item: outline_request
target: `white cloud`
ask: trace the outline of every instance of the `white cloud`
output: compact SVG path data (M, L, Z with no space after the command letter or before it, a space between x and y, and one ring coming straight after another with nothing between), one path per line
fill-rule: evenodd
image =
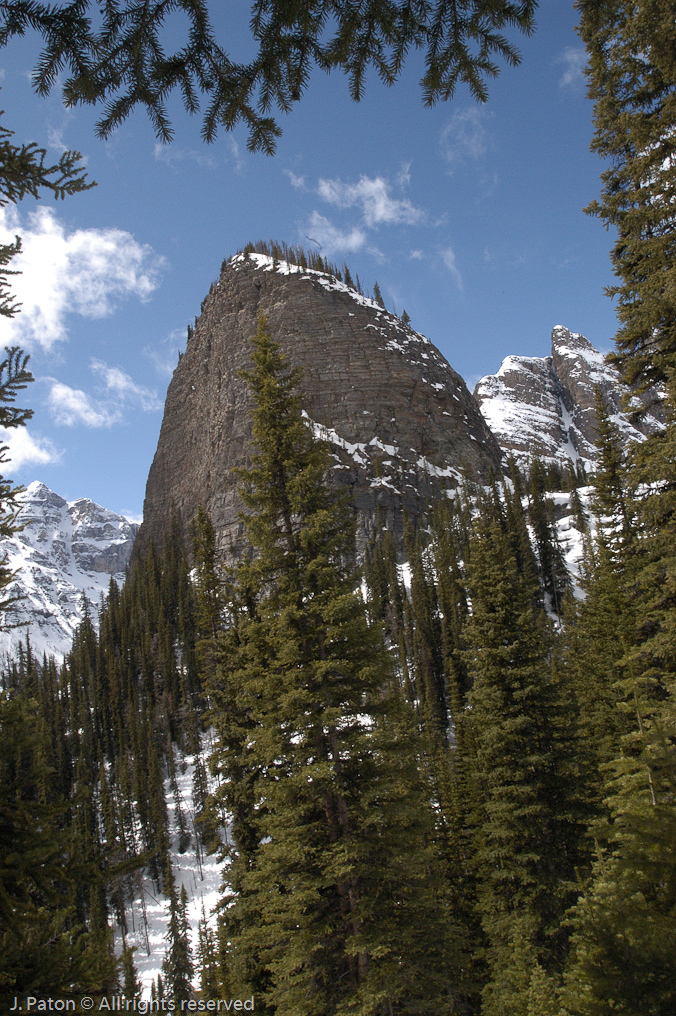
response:
M110 410L105 407L99 407L94 402L83 390L73 388L55 380L52 385L48 398L48 404L56 423L68 426L74 426L78 424L94 428L109 426L119 421L121 417L119 408Z
M19 469L27 465L48 465L60 461L61 454L49 439L36 438L24 427L8 429L0 428L0 443L8 447L9 469Z
M296 175L292 170L288 169L284 169L284 173L288 177L291 184L295 189L305 189L305 177Z
M384 224L414 224L424 218L424 211L415 207L406 199L394 199L390 193L390 184L382 177L370 178L362 174L357 184L345 184L339 180L319 179L318 194L327 202L341 208L360 206L365 224L371 228Z
M109 427L123 420L125 408L139 408L145 412L153 412L162 408L162 403L155 392L137 384L125 371L118 367L112 367L102 361L93 359L90 365L91 372L99 379L96 398L91 396L81 389L76 389L53 379L47 402L56 423L67 426L82 425L93 428Z
M559 80L559 87L582 87L585 82L584 69L587 63L587 54L584 47L566 47L561 55L556 59L555 63L560 63L565 65L565 69L563 74Z
M440 138L440 144L443 157L450 164L469 159L477 160L487 153L488 147L488 135L484 125L486 115L485 111L477 107L472 107L456 112L442 132Z
M416 260L423 260L424 254L421 249L412 249L409 255L409 259Z
M314 210L310 218L308 228L312 235L308 238L318 243L320 248L324 254L329 255L338 252L353 252L363 247L366 239L364 232L357 227L353 227L349 232L344 232L337 228L326 218Z
M463 286L463 282L461 274L457 266L456 255L451 247L448 247L440 252L444 264L454 278L459 289L462 290Z
M134 382L131 377L118 367L111 367L101 361L93 359L91 363L91 369L104 383L106 392L120 402L138 404L144 412L155 411L162 408L162 402L158 398L156 393Z
M139 244L130 233L116 229L81 229L69 233L54 211L44 206L40 206L22 223L15 207L0 209L0 242L9 242L18 233L22 239L23 252L14 259L11 267L22 273L12 278L12 289L22 306L16 318L0 318L0 344L38 345L47 350L67 337L67 315L75 313L87 318L100 318L112 314L117 300L132 294L146 301L159 284L161 271L166 265L164 259L155 255L150 246Z

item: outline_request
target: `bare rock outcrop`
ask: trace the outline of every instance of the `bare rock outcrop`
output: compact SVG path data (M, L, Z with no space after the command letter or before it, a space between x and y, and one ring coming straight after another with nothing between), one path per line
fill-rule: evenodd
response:
M143 522L134 553L151 539L160 540L175 505L187 527L201 501L210 513L223 551L232 559L244 542L234 468L246 465L251 451L251 401L240 371L249 365L251 339L261 312L267 316L272 336L279 341L291 364L303 368L302 401L308 425L332 444L334 482L348 487L357 518L359 546L363 547L379 516L401 543L404 513L418 516L431 496L456 488L463 473L479 481L500 470L501 452L464 382L431 342L372 301L327 273L305 269L258 254L238 255L225 263L219 281L213 286L170 383L159 441L147 483Z
M521 469L527 470L534 456L560 466L580 462L591 472L596 468L596 443L598 436L595 408L595 393L598 388L624 442L640 441L665 425L660 393L654 389L638 395L625 386L619 373L585 337L557 325L552 332L552 355L548 357L507 356L496 374L483 377L473 391L483 415L506 456L513 455ZM646 410L641 416L634 413L641 408Z

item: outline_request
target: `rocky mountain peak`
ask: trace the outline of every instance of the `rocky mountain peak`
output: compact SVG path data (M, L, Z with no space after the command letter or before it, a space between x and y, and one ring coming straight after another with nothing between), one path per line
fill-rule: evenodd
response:
M90 602L94 618L102 594L107 592L111 576L122 585L138 525L84 497L68 502L40 481L33 481L20 497L22 505L17 519L25 528L1 545L10 567L19 574L6 593L21 597L7 613L4 621L13 627L0 633L0 652L12 652L29 631L32 648L40 655L44 652L62 657L70 648L74 631L83 616L83 595Z
M225 555L235 555L244 538L234 468L247 464L251 449L250 396L240 373L248 364L259 312L266 314L272 337L279 341L291 364L303 369L302 400L306 423L332 445L334 483L349 487L358 522L358 538L363 546L379 515L401 542L404 512L416 517L424 509L429 496L456 488L464 471L479 481L500 467L501 453L464 382L427 338L328 272L312 270L258 253L231 257L207 299L170 384L158 446L148 479L139 548L152 538L158 541L169 521L173 501L187 527L201 501L209 511Z
M605 356L584 336L559 325L551 333L552 353L549 357L507 356L496 374L485 377L478 382L474 393L484 417L506 455L513 455L521 468L527 469L534 456L563 467L568 463L580 462L589 470L595 469L597 432L594 393L599 389L624 442L640 441L665 425L660 393L654 390L638 395L624 384L618 371L606 362ZM636 410L645 410L639 417Z

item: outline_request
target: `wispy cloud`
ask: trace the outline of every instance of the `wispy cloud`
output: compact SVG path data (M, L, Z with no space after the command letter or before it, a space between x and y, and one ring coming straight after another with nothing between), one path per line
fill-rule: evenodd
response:
M306 184L305 177L297 175L290 169L284 169L283 171L288 178L293 187L298 190L305 189Z
M238 175L243 175L246 167L246 163L239 144L234 138L230 137L227 140L227 144L230 152L230 156L233 163L233 170Z
M156 161L161 162L169 166L176 167L179 163L192 162L204 168L214 168L216 164L214 158L199 150L185 149L173 144L156 143L154 147L154 157Z
M399 172L396 177L396 184L402 189L406 187L410 184L411 176L410 172L411 162L409 161L401 165Z
M316 241L324 254L330 255L340 252L353 252L363 247L366 241L366 235L359 227L353 227L347 231L342 231L318 212L314 210L309 221L308 230L311 239Z
M462 276L457 266L456 254L450 246L440 252L443 264L446 267L453 277L459 289L463 290L463 281Z
M186 345L186 328L175 328L166 337L153 346L149 345L145 346L143 350L144 355L153 363L158 373L166 378L171 376L177 364L178 354L184 350Z
M112 367L100 360L92 359L90 369L99 382L96 388L96 395L92 396L81 389L74 388L51 378L51 386L47 401L48 406L56 423L67 426L81 425L92 428L109 427L124 420L126 409L140 409L145 412L153 412L162 408L162 402L154 391L138 384L120 367Z
M8 446L9 470L17 470L29 465L47 465L56 463L60 460L61 454L49 439L34 437L26 427L12 429L0 428L0 444Z
M136 404L145 412L152 412L161 409L163 404L155 392L134 382L130 376L119 367L112 367L94 358L91 362L91 370L103 383L106 393L111 397L120 402Z
M364 222L370 229L383 224L413 224L421 221L425 214L423 210L415 207L408 199L398 199L391 196L391 186L384 177L369 178L363 174L357 183L347 184L339 180L319 179L318 193L326 202L341 208L360 207Z
M440 134L440 146L443 157L450 165L469 160L478 160L488 151L489 139L488 133L485 127L486 111L477 107L471 107L454 113L449 122Z
M22 237L23 252L13 259L12 268L22 273L12 278L12 287L22 311L14 318L0 318L0 343L37 346L47 350L67 337L67 318L70 313L89 318L101 318L112 314L117 300L133 295L146 301L159 284L161 272L166 266L165 260L154 253L151 247L138 243L130 233L115 229L84 229L69 233L54 211L44 206L40 206L22 222L15 208L0 209L0 242L10 242L17 233Z
M559 86L563 88L579 88L584 87L585 81L584 69L587 62L587 54L584 47L566 47L563 52L556 58L555 62L565 66L565 70L559 80Z

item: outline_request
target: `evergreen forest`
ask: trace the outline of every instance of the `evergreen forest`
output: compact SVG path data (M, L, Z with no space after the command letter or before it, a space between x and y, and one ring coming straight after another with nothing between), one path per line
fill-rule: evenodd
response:
M612 253L620 327L614 359L628 383L662 385L669 420L664 430L626 451L600 396L598 468L593 477L558 473L535 460L526 476L512 467L484 487L470 484L407 525L404 563L384 526L376 525L363 562L354 555L354 517L346 494L330 482L330 449L312 436L301 415L300 378L260 316L246 379L254 401L254 454L239 479L249 551L226 570L207 510L188 521L176 516L163 541L135 559L122 590L112 584L96 618L86 611L64 663L35 656L29 643L3 668L0 705L0 1010L11 1011L16 997L141 996L134 951L128 944L130 905L145 878L169 912L163 969L151 988L156 1012L215 999L255 999L255 1012L284 1016L674 1016L676 1005L676 334L673 236L676 27L672 2L582 4L580 31L589 55L597 150L609 160L600 199L588 209L618 234ZM184 843L222 864L221 902L190 936L185 889L177 884L170 851L170 804ZM573 585L557 541L552 490L566 489L585 551L580 585ZM30 377L16 350L6 363L9 402ZM184 808L177 786L187 756L193 760L192 812Z

